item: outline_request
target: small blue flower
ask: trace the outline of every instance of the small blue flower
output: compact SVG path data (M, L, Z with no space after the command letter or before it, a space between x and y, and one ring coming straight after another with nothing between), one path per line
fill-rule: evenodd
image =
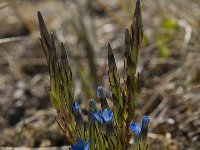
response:
M97 95L101 104L101 106L102 110L106 109L110 108L109 107L106 97L105 91L102 86L99 86L97 89Z
M76 123L76 125L80 127L82 124L83 126L83 119L82 118L80 105L75 101L74 101L72 105L72 108L74 115Z
M148 128L149 124L150 124L150 120L148 116L143 116L142 122L141 127L142 125L142 129L144 129Z
M132 131L136 136L137 137L139 137L142 133L143 132L148 129L149 123L150 125L150 120L148 116L143 116L142 123L139 125L135 124L137 123L132 123L130 124L130 128Z
M112 122L114 118L113 111L111 110L105 109L102 114L99 114L99 117L102 119L104 123L108 122Z
M72 105L72 110L73 108L74 113L78 113L81 114L81 109L79 104L75 101L74 101Z
M76 143L76 144L71 145L72 149L73 150L87 150L91 149L89 148L90 144L90 139L87 140L85 146L83 140L81 138L77 138Z
M105 92L102 86L99 86L97 89L97 96L100 98L105 97Z
M114 118L113 111L111 110L105 109L103 112L103 113L99 110L95 113L91 112L92 115L94 120L100 123L103 123L101 122L105 123L109 122L113 122Z
M134 123L131 123L130 126L130 128L134 134L138 137L140 135L141 131L141 126Z

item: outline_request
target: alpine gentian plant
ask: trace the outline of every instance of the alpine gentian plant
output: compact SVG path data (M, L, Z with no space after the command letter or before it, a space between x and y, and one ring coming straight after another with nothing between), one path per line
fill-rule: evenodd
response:
M119 85L121 84L112 48L109 42L108 45L108 73L110 85L110 89L112 94L111 105L108 105L108 103L105 91L102 86L97 88L97 92L98 100L96 101L92 99L89 100L89 114L87 120L82 118L82 113L81 108L77 101L74 101L74 94L72 76L71 68L68 62L67 54L63 43L61 43L60 50L61 56L59 59L56 53L56 46L53 34L48 32L41 14L39 11L38 16L41 38L41 42L46 58L50 75L50 98L53 106L57 111L58 116L57 120L58 124L66 138L71 145L73 150L91 149L92 150L104 150L108 149L115 150L144 150L148 149L147 136L149 122L150 122L148 117L144 116L141 124L139 125L132 122L134 118L138 80L138 73L136 72L139 50L143 35L143 27L142 22L140 0L137 0L133 20L130 29L126 28L125 31L124 66L125 74L123 78L124 82L123 88ZM100 102L101 108L97 107L98 102ZM88 139L86 145L83 144Z

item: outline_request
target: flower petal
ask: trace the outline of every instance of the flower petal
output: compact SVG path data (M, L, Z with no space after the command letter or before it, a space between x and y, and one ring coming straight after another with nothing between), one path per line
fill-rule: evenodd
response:
M106 108L103 112L102 117L103 115L103 119L105 122L109 121L109 110L107 109Z
M135 135L138 136L140 135L141 131L141 126L138 125L134 123L131 123L130 126L130 128Z
M77 146L83 149L84 147L84 143L82 139L81 138L77 138L76 145Z
M101 114L101 110L97 110L96 114L97 112L97 115Z
M89 138L86 142L86 144L84 150L89 150L90 146L90 140Z
M94 120L98 122L101 122L101 119L97 113L95 113L91 112L91 114Z
M113 111L111 110L110 109L109 120L112 121L113 121L114 117Z
M105 124L107 120L107 119L101 114L98 115Z
M72 150L83 150L83 149L79 147L74 144L72 145L71 146Z

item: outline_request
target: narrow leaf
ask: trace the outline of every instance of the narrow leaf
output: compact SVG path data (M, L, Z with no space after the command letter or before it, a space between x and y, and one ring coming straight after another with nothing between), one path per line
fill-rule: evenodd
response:
M108 43L108 63L109 69L108 73L109 77L110 85L112 93L113 102L114 106L114 116L118 118L118 113L119 109L122 109L123 107L121 92L120 85L120 78L117 71L117 67L116 65L114 56L112 50L110 43ZM117 122L120 123L121 123L119 119L114 119L119 121Z
M63 43L61 43L61 54L60 69L62 81L62 84L64 92L63 93L65 98L66 104L68 108L70 113L72 114L72 103L74 99L73 80L72 82L72 72L68 62L67 54Z
M139 48L142 41L143 35L143 27L142 22L141 11L140 0L137 0L136 3L135 11L133 19L133 23L131 25L131 33L129 33L129 31L126 27L125 36L125 44L124 61L125 75L124 80L125 86L124 90L125 98L126 110L127 114L126 121L126 126L127 124L126 131L128 134L129 130L129 125L131 121L134 117L135 113L135 107L137 91L138 77L136 72L138 60ZM130 138L130 136L127 136L126 140L125 145L129 144Z
M41 42L43 49L44 52L46 57L47 62L49 65L49 59L50 55L49 57L50 45L50 37L45 24L42 16L39 10L37 13L39 23L39 27L41 38Z

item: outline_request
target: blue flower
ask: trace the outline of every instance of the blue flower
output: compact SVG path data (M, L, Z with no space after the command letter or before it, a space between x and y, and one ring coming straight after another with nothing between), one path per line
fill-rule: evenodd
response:
M72 105L72 108L75 114L81 114L81 109L79 105L75 100Z
M137 136L139 136L141 132L141 126L134 123L132 123L131 122L130 127L133 133Z
M105 92L102 86L99 86L97 89L97 96L100 98L105 97Z
M111 110L105 109L103 112L103 113L99 110L95 113L91 112L92 115L94 120L100 123L103 123L101 122L105 123L109 122L113 122L114 118L113 111Z
M80 127L82 124L83 126L83 119L82 118L80 105L75 101L74 101L72 105L72 108L74 115L76 123L76 125Z
M77 138L76 143L76 144L71 145L72 149L73 150L87 150L91 149L89 148L90 144L90 139L87 140L85 146L83 140L81 138Z
M130 126L130 128L135 135L137 137L141 136L144 131L147 135L147 133L148 127L150 123L150 120L148 116L143 116L142 123L139 125L135 123L131 123Z
M142 125L142 129L144 129L148 128L149 124L150 124L150 120L148 116L143 116L142 122L141 127Z
M99 114L99 117L102 119L104 123L108 122L112 122L114 118L113 111L111 110L105 109L102 114Z
M105 91L102 86L99 86L97 89L97 95L100 101L102 110L110 108L109 107L109 106L107 102Z

